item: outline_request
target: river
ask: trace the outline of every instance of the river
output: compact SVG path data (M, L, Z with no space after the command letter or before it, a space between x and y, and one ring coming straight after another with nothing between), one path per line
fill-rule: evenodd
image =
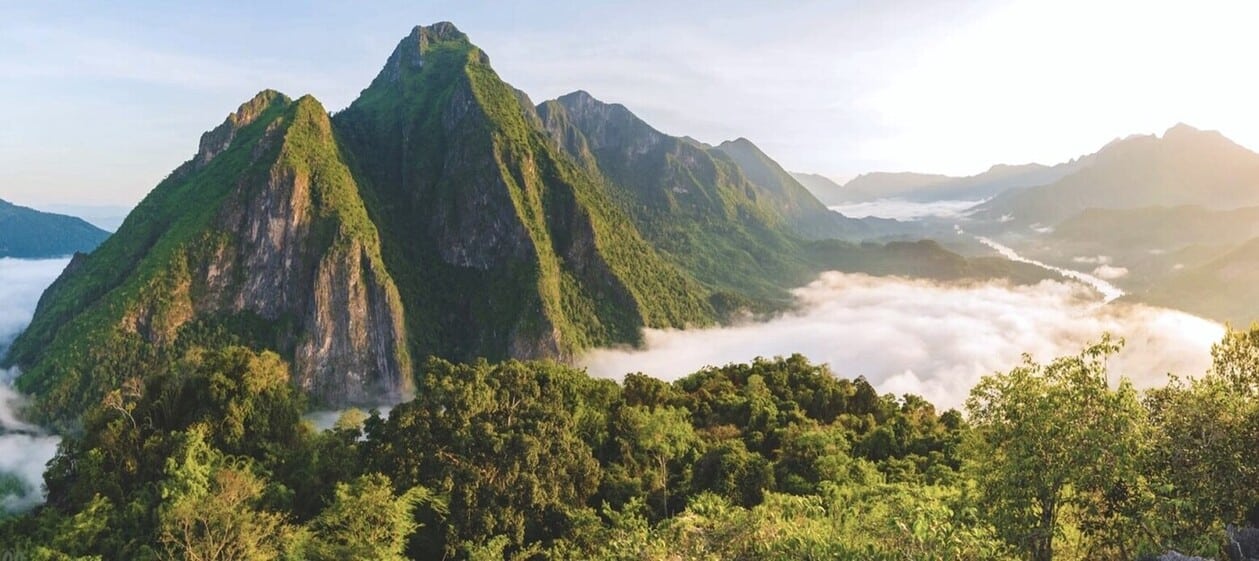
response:
M995 250L1003 257L1009 260L1033 265L1048 270L1089 285L1101 293L1105 302L1110 302L1125 295L1124 291L1111 283L1094 275L1082 272L1055 266L1036 260L1021 256L1014 250L989 238L981 236L974 236L976 240Z

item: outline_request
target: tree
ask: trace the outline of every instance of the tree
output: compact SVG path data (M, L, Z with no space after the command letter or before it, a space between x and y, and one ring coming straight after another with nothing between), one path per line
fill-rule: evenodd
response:
M1259 325L1245 331L1229 330L1221 342L1212 346L1212 367L1211 374L1228 382L1236 392L1251 398L1259 398Z
M717 444L700 457L693 469L691 492L702 491L712 491L742 506L749 507L758 504L763 500L765 492L774 488L774 475L771 465L763 456L748 451L742 441L732 439Z
M664 516L669 516L669 499L670 463L696 449L698 441L687 410L673 407L659 407L652 409L640 406L623 407L619 412L620 436L624 449L623 456L644 466L651 482L647 490L660 498L659 505Z
M158 515L159 537L167 559L186 561L258 561L278 558L293 541L295 529L287 523L283 515L257 509L265 484L263 480L252 473L248 461L229 459L207 444L202 427L196 427L186 433L183 448L168 460L167 478L160 486L164 503Z
M374 470L388 475L400 490L422 485L445 499L449 512L438 518L430 509L420 509L421 520L426 523L420 534L424 551L411 550L412 555L435 557L456 554L462 544L482 544L499 535L506 536L511 549L560 536L568 524L568 511L583 506L598 488L601 472L589 444L579 437L579 412L586 392L603 386L580 372L554 363L525 363L513 361L492 365L486 362L458 365L433 358L417 380L416 399L393 409L388 419L372 419L367 422L367 441L363 443L363 458Z
M1054 538L1063 531L1063 514L1066 508L1101 521L1100 513L1137 486L1139 460L1145 438L1147 418L1129 381L1121 380L1113 390L1108 383L1105 359L1119 350L1121 344L1105 336L1101 342L1087 348L1080 356L1059 358L1046 365L1039 365L1026 356L1023 365L1006 373L986 377L972 390L967 405L973 427L969 465L982 493L980 503L987 517L1007 541L1026 552L1032 561L1050 561L1054 556ZM1079 528L1085 534L1104 536L1108 528ZM1134 552L1121 551L1116 554L1132 559Z
M1213 553L1215 539L1228 524L1259 523L1259 463L1255 459L1259 444L1259 328L1245 332L1230 331L1212 350L1213 362L1211 370L1201 378L1185 380L1174 378L1166 387L1149 391L1146 401L1155 430L1146 468L1160 489L1158 531L1179 550Z
M358 478L349 483L337 483L332 503L310 524L312 539L306 557L313 560L340 560L355 559L383 561L405 561L403 553L409 537L418 527L413 515L414 507L421 502L432 504L432 498L426 489L415 487L399 496L394 496L391 480L380 474L370 474Z
M838 427L796 426L785 435L775 467L776 480L781 491L798 495L815 494L819 491L819 484L825 481L844 482L850 479L848 475L853 462L849 454L850 446L846 432Z

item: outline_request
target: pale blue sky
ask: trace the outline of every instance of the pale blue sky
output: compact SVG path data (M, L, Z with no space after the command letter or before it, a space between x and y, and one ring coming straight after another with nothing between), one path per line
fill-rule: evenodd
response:
M790 169L844 176L872 170L911 170L967 174L999 162L1059 161L1093 150L1118 135L1159 132L1178 121L1218 129L1249 146L1259 145L1259 113L1250 108L1259 96L1250 59L1259 47L1249 29L1257 15L1251 1L1174 2L1106 0L740 2L736 1L532 2L185 2L0 2L0 197L23 203L133 204L195 150L198 137L256 91L272 87L293 96L311 92L331 110L343 108L368 84L398 40L414 25L451 20L488 53L498 73L539 101L581 88L606 101L620 102L663 131L715 143L741 135L750 138Z

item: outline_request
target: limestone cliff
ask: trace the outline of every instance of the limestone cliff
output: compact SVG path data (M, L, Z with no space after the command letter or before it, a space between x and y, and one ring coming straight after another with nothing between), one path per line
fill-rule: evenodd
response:
M42 298L31 327L15 343L9 359L28 370L19 382L32 393L54 396L55 408L73 406L146 366L194 345L232 341L278 349L291 358L295 381L318 401L331 405L366 404L397 400L410 391L411 379L401 298L380 256L380 242L337 145L327 113L313 97L292 100L274 91L264 91L231 114L223 124L202 136L199 152L153 191L108 242L67 270Z

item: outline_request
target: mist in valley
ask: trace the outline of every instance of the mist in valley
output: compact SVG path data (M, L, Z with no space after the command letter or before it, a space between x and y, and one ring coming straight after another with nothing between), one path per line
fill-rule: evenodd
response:
M42 501L42 474L47 463L56 453L59 437L47 433L41 428L22 421L19 412L25 399L10 387L12 382L20 373L17 369L0 370L0 511L22 511ZM7 351L7 347L29 322L41 293L68 264L69 259L23 260L5 258L0 260L0 357ZM15 490L12 483L20 487Z
M942 408L962 405L971 387L984 375L1016 367L1025 352L1038 362L1076 353L1106 333L1125 339L1125 349L1110 362L1112 375L1130 377L1140 388L1164 384L1168 374L1199 375L1210 366L1210 348L1225 332L1223 325L1174 310L1124 302L1106 302L1093 288L1074 282L1045 281L1031 286L1015 286L999 281L947 284L923 280L830 272L794 292L797 308L768 321L699 330L647 330L643 349L603 349L588 354L582 361L592 375L617 378L634 371L672 380L708 366L797 353L830 365L835 375L849 377L865 376L880 392L921 395Z

